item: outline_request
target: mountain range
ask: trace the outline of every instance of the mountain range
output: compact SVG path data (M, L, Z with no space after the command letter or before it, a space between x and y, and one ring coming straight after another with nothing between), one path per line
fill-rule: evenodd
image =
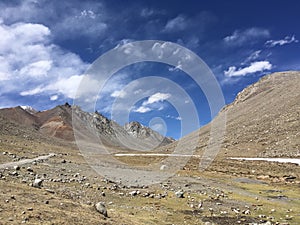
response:
M300 151L300 91L300 71L290 71L271 74L263 77L256 83L251 85L240 92L232 103L224 107L211 123L184 137L180 141L183 147L196 142L196 154L204 154L206 148L208 148L211 135L211 128L218 123L218 118L226 118L226 125L224 135L218 138L221 144L219 155L228 157L239 156L264 157L300 157ZM65 141L74 142L74 119L85 126L100 138L104 144L120 148L141 149L147 150L156 148L160 151L171 152L179 142L171 138L165 137L138 122L131 122L122 126L97 112L91 113L82 111L78 106L72 106L67 103L44 111L37 111L28 106L22 106L0 109L0 122L2 129L2 133L14 135L18 134L60 139Z

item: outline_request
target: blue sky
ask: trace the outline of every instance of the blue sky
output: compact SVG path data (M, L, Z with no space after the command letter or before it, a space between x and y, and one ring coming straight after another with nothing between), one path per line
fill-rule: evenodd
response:
M224 96L226 104L233 101L237 93L266 74L273 72L287 70L300 70L300 28L300 1L292 0L287 2L271 1L201 1L197 0L179 1L122 0L102 1L52 1L38 0L11 1L1 0L0 5L0 107L10 107L18 105L30 105L39 110L47 109L66 102L72 103L79 84L89 66L102 54L114 48L134 41L149 40L159 40L177 43L197 54L208 66L216 77ZM123 106L130 109L129 120L136 120L165 134L177 138L209 122L213 116L205 94L190 77L178 68L165 64L150 62L144 62L127 66L111 76L103 90L101 96L94 100L96 109L108 117L112 116L112 104L118 99L128 99L134 95L124 91L125 87L136 81L148 76L163 77L179 85L186 91L197 110L199 121L184 121L177 109L185 107L189 100L183 99L175 106L169 101L177 96L166 88L150 91L153 86L151 82L133 90L134 94L144 93L148 97L143 97L130 106ZM181 132L182 123L193 124L188 131Z

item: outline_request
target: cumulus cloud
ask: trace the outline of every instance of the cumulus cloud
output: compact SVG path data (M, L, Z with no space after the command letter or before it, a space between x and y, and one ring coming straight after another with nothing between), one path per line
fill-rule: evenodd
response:
M224 39L225 44L235 46L239 46L245 43L250 42L255 42L260 39L268 38L270 36L270 32L266 29L253 27L245 30L235 30L232 35L226 36Z
M163 93L157 92L159 93L156 93L152 95L148 98L148 100L143 103L144 107L146 105L152 104L157 102L161 102L165 100L166 100L171 97L171 95L167 93Z
M152 109L148 107L142 106L138 107L137 109L133 110L134 112L143 113L149 112L153 110Z
M296 43L299 42L295 37L295 36L294 34L291 38L291 36L287 36L283 39L279 40L269 40L265 42L265 45L268 47L274 47L278 45L280 46L292 43Z
M81 60L79 56L73 53L65 51L58 46L51 43L51 32L49 28L41 24L25 23L14 23L8 26L2 22L0 24L0 55L2 55L0 59L0 88L0 94L19 93L23 96L34 95L42 93L50 95L59 93L67 97L73 97L79 82L83 73L86 69L88 65Z
M55 39L69 39L77 37L87 37L91 39L98 38L104 34L108 27L106 20L105 10L103 4L99 1L91 3L90 1L62 1L58 4L52 1L42 1L24 0L22 1L18 1L13 4L8 4L4 2L0 2L0 14L3 19L10 24L22 21L26 23L34 22L38 21L48 27L50 27L53 32L52 34ZM41 8L47 9L47 13L43 10Z
M140 113L145 113L154 110L155 108L159 110L162 110L163 108L163 106L159 104L154 104L156 103L160 103L166 100L171 97L171 94L167 93L162 93L158 92L150 96L147 100L143 102L141 106L134 110L132 111Z
M251 65L247 67L241 68L238 69L234 66L229 67L227 71L224 71L224 73L225 75L230 77L239 76L245 76L245 75L263 71L272 69L272 64L268 61L259 61L251 63Z

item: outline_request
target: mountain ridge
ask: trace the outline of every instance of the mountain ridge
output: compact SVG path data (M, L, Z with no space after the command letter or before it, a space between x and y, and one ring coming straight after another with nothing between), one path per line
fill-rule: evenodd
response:
M300 71L286 71L269 74L263 77L257 82L250 85L237 94L235 100L231 103L223 107L219 113L210 123L191 133L179 140L182 146L187 146L191 143L196 143L195 154L204 154L204 152L209 151L209 142L211 135L211 126L218 126L218 119L222 117L226 117L226 129L225 134L221 142L220 150L218 154L219 157L300 157L300 101L299 103L300 95ZM175 147L178 143L178 141L161 148L158 151L172 152ZM217 142L212 141L212 145Z
M79 106L72 106L66 102L64 105L59 105L48 110L38 111L29 106L24 107L20 106L0 109L0 116L7 119L12 122L35 130L41 134L46 136L53 137L68 141L74 142L73 116L82 122L79 122L85 124L91 131L96 133L101 136L101 137L106 144L113 146L133 147L137 149L140 145L133 144L140 138L140 142L145 141L145 148L151 149L157 146L165 145L172 142L175 139L164 137L157 132L148 127L146 127L137 122L128 123L129 125L123 127L111 120L110 120L98 112L92 113L82 111ZM128 131L131 129L130 124L133 126L137 125L144 128L137 131L137 136L133 135ZM123 140L128 139L130 144L127 146ZM145 137L142 133L146 131L147 135ZM121 143L119 143L121 139Z

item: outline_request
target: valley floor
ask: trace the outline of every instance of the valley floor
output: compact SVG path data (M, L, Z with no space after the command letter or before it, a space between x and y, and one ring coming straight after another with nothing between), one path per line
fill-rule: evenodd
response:
M139 187L127 186L107 180L94 172L74 145L54 144L27 140L23 138L10 138L2 136L0 146L0 224L129 224L177 224L290 224L300 224L300 167L294 164L258 161L237 161L218 157L205 172L198 171L199 158L193 157L184 168L173 177L161 183L147 187ZM98 202L104 202L108 213L108 218L97 212L94 205ZM40 188L33 187L32 184L36 178L44 180ZM130 157L123 156L122 160L127 163L133 162Z

